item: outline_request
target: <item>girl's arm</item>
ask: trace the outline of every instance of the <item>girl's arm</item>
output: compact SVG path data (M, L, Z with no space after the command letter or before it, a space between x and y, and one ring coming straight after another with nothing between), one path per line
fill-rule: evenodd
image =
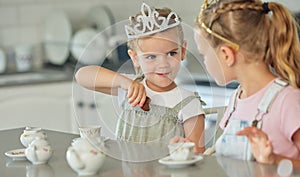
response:
M186 139L187 139L195 143L195 147L194 150L195 154L203 153L205 150L205 143L204 139L205 135L205 130L204 115L203 114L187 119L184 123L184 129L186 137Z
M80 68L76 73L75 77L77 82L78 83L82 86L88 89L97 91L108 94L117 95L117 89L120 88L125 89L123 90L128 90L127 96L129 99L129 103L133 106L139 105L141 107L143 106L146 99L146 92L144 86L140 83L132 80L123 75L100 66L87 66Z
M245 127L244 129L238 132L237 131L237 135L242 135L247 136L251 144L251 149L254 156L257 161L262 163L271 164L279 164L281 160L286 159L291 160L292 164L293 162L293 167L299 169L300 167L300 159L295 159L289 158L278 154L274 154L272 144L268 139L267 135L262 131L254 127ZM298 129L294 134L292 138L293 142L297 145L299 152L300 150L300 129Z
M76 73L75 78L78 84L88 89L97 91L109 94L117 95L117 89L120 88L127 90L133 81L130 79L118 73L102 67L98 66L87 66L80 68Z

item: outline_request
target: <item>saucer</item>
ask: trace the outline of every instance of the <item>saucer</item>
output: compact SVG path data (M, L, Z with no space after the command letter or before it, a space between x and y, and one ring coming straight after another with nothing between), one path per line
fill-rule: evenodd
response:
M158 162L164 165L166 165L171 168L180 168L195 164L197 162L203 160L203 157L201 155L197 155L193 157L191 158L193 159L187 160L183 160L179 161L177 160L173 160L170 156L164 157L166 158L159 159L159 161Z
M14 160L26 160L25 151L25 149L14 149L16 150L12 150L5 152L5 154L6 156L12 158Z

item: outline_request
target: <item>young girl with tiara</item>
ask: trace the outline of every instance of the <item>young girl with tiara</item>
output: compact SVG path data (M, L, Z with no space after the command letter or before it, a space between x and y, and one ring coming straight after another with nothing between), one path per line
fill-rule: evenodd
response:
M116 135L119 140L140 143L163 141L169 142L170 139L176 135L184 137L186 141L191 141L195 143L195 152L200 153L204 152L204 112L202 108L202 103L199 96L193 92L184 89L176 85L174 81L179 70L181 61L184 60L186 52L186 43L184 37L180 19L176 13L167 8L158 9L150 7L144 2L141 7L141 12L135 16L129 19L129 25L124 26L128 39L128 53L136 69L136 75L121 74L99 66L90 66L82 67L76 74L76 79L79 84L87 88L97 91L121 97L122 103L122 112L119 118L116 130ZM122 97L124 91L127 91L126 99ZM148 106L150 100L150 106Z
M295 168L300 168L300 72L300 48L296 22L290 12L281 4L273 2L263 3L259 0L227 0L209 1L205 0L200 13L196 21L195 38L199 52L203 55L204 61L208 71L219 85L224 85L236 79L241 85L230 98L229 105L219 125L224 131L215 144L216 154L241 159L254 159L260 163L271 164L277 164L284 159L290 160Z

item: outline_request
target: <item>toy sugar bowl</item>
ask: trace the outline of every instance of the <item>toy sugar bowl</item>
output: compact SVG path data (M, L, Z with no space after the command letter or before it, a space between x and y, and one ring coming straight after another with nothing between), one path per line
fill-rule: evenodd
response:
M35 140L32 141L25 150L25 155L27 159L35 165L44 164L46 164L51 157L53 152L53 151L49 144L47 140L40 137L36 137Z
M40 128L36 127L26 127L20 137L20 140L22 144L26 147L28 147L29 144L37 137L44 139L48 138L47 137L46 133Z
M98 145L91 143L88 139L84 138L75 138L68 149L66 153L66 158L69 165L73 170L77 172L79 176L92 175L96 175L103 164L105 157L105 156L101 149Z

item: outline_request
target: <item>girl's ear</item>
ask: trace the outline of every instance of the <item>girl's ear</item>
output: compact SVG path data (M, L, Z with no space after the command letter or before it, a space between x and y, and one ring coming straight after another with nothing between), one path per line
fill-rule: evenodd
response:
M128 54L133 62L134 66L136 67L140 67L138 60L138 57L136 52L130 49L128 50Z
M234 65L236 61L235 52L233 49L227 46L221 46L219 51L220 51L219 55L223 60L228 67L230 67Z
M181 46L181 54L182 54L181 58L182 62L186 57L186 54L187 42L188 41L184 40L182 45Z

